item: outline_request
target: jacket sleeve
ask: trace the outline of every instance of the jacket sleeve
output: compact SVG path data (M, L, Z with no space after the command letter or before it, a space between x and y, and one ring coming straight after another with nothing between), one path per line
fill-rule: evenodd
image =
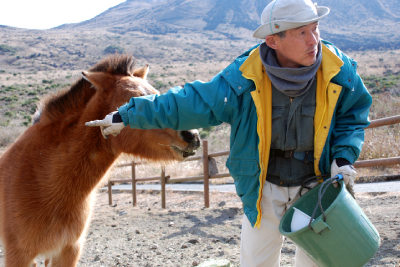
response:
M370 107L372 103L372 98L362 81L359 75L355 72L354 79L354 88L350 89L345 87L341 90L345 90L338 102L337 110L335 114L334 126L331 138L331 159L342 158L346 159L352 164L358 159L364 142L364 128L370 124L368 116Z
M147 129L164 128L170 128L176 130L186 130L206 127L218 125L224 122L231 123L234 118L238 114L237 107L237 97L221 74L217 74L211 81L206 83L199 81L195 81L191 83L187 83L183 88L177 87L170 89L167 93L160 95L153 95L131 98L129 102L119 108L119 112L125 125L130 125L131 128Z

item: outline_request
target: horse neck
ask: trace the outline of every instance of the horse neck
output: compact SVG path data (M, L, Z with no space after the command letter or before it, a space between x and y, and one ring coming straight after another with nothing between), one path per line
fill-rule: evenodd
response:
M54 197L64 192L68 192L69 196L64 195L64 199L79 201L79 199L86 198L98 185L108 170L120 154L113 146L116 147L115 141L103 139L98 127L86 127L84 123L91 120L102 118L107 114L106 104L94 97L90 99L85 107L78 110L74 110L75 115L69 119L60 118L52 122L49 126L49 138L43 138L44 143L48 139L53 141L53 157L52 161L54 170L52 175L56 177L53 181L53 186L58 189L54 191ZM44 131L38 131L39 133Z

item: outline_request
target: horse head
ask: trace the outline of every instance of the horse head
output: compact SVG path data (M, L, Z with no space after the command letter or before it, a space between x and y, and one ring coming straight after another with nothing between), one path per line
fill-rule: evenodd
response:
M87 114L90 114L90 119L99 119L126 103L133 97L137 97L149 95L158 95L159 91L149 84L146 78L149 71L148 65L138 69L133 69L134 64L131 57L123 56L114 56L113 58L107 59L88 71L83 71L82 74L84 79L89 82L96 92L87 105ZM175 160L182 160L187 157L195 154L194 150L198 149L200 145L200 138L197 130L183 131L177 131L170 129L154 129L148 130L132 129L129 127L125 127L118 136L109 138L109 142L114 152L132 154L150 160L162 160L166 161ZM100 129L96 128L97 136L101 137ZM115 69L119 70L118 74L114 73ZM126 68L126 71L121 71L122 68ZM107 66L100 67L102 64Z

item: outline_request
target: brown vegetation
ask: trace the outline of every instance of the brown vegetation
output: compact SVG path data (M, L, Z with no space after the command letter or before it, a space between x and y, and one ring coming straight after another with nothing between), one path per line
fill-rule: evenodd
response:
M81 70L85 69L104 56L108 47L121 48L126 53L133 53L138 59L140 65L149 64L152 70L148 77L151 84L162 92L174 86L179 86L196 79L207 81L229 64L234 58L254 45L256 41L242 40L229 40L223 35L213 32L159 35L155 36L133 31L123 35L100 30L93 31L85 30L79 32L71 30L27 31L17 31L5 30L0 33L1 40L7 48L0 56L0 153L10 144L32 123L31 116L35 110L40 98L49 93L69 86L80 74ZM348 54L358 61L358 71L362 76L374 99L370 114L371 120L400 114L400 50L392 51L353 51ZM398 155L398 137L399 125L366 130L366 141L360 159L370 159L378 157L389 157ZM229 150L229 125L220 126L201 130L202 137L209 140L210 152ZM399 173L399 166L359 169L359 176ZM218 159L220 171L224 169L224 158ZM159 174L158 167L151 166L149 173L153 170ZM202 169L196 170L193 166L191 172L201 173ZM182 173L177 172L175 176L182 177ZM122 161L130 160L122 157Z

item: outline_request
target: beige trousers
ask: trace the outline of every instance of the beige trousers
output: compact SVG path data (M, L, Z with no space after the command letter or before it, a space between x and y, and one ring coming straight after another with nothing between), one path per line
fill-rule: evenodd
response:
M241 240L241 253L240 259L241 267L280 267L281 250L284 238L280 233L279 228L279 224L281 219L285 213L294 202L300 198L300 186L294 187L281 187L266 181L264 186L261 206L262 208L262 218L260 228L253 228L245 215L243 217ZM295 267L318 267L300 248L296 247L295 260Z

